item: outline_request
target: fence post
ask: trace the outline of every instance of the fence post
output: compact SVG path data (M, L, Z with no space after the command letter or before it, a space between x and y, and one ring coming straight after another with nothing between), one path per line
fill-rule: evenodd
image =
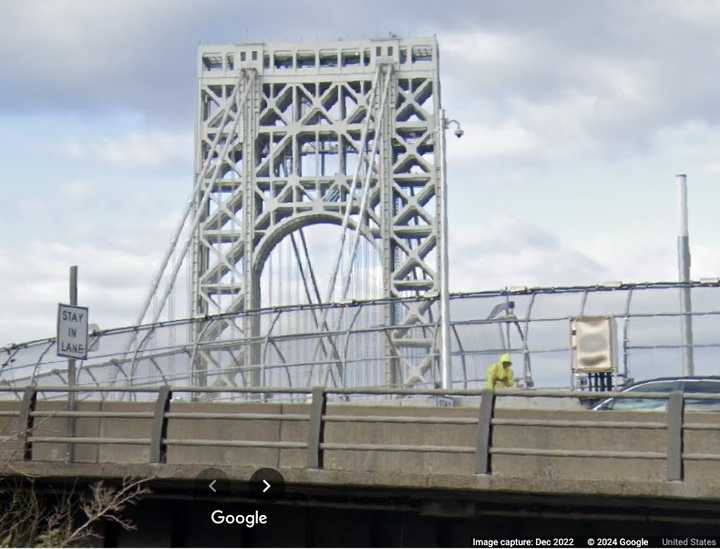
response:
M483 389L481 393L481 399L479 409L477 445L476 448L476 461L475 474L491 474L490 465L491 431L491 424L493 415L495 399L495 394L493 390L489 389Z
M160 387L155 405L155 409L152 428L150 454L150 463L165 463L167 456L167 446L165 442L167 435L167 427L168 421L166 414L169 410L172 397L172 392L168 385Z
M667 481L679 481L683 480L683 417L684 413L683 394L681 391L674 391L669 395L667 409Z
M326 410L326 393L324 387L314 387L312 393L312 400L310 412L308 435L308 441L307 468L318 469L323 467L323 452L321 446L323 441L324 427L323 416Z
M28 440L32 433L34 425L34 418L32 415L35 409L37 398L37 392L34 386L24 388L23 398L21 404L20 413L18 419L18 430L19 440L22 451L22 461L32 461L32 442Z

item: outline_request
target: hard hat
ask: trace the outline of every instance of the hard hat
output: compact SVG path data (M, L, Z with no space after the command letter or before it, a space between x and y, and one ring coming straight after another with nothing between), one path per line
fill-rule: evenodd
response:
M507 363L512 364L512 360L511 359L510 354L506 353L500 356L500 363L503 364Z

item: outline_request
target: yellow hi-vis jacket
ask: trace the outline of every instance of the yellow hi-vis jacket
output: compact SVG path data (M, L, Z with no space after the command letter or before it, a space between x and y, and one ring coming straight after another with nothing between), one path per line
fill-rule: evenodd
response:
M512 365L506 368L503 366L503 362L510 362L510 357L507 353L501 356L499 361L488 367L486 377L486 389L494 389L498 383L503 387L512 387L513 385L514 375L512 369Z

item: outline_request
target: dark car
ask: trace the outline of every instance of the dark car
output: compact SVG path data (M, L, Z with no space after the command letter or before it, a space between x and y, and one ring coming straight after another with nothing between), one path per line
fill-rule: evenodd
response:
M685 409L700 411L720 411L720 400L706 400L692 399L692 393L715 393L720 395L720 376L694 376L690 377L672 377L658 378L635 383L624 388L620 392L664 392L683 391L684 395ZM608 398L594 406L593 410L659 411L665 410L667 398L653 399L631 398Z

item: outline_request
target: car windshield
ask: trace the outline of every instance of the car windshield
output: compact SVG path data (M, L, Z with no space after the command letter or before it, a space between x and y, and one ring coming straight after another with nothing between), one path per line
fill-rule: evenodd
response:
M608 409L619 410L661 410L665 408L667 399L651 399L629 398L613 398L608 404ZM627 392L671 392L677 388L676 383L672 381L659 381L657 382L652 382L635 387L628 388Z

